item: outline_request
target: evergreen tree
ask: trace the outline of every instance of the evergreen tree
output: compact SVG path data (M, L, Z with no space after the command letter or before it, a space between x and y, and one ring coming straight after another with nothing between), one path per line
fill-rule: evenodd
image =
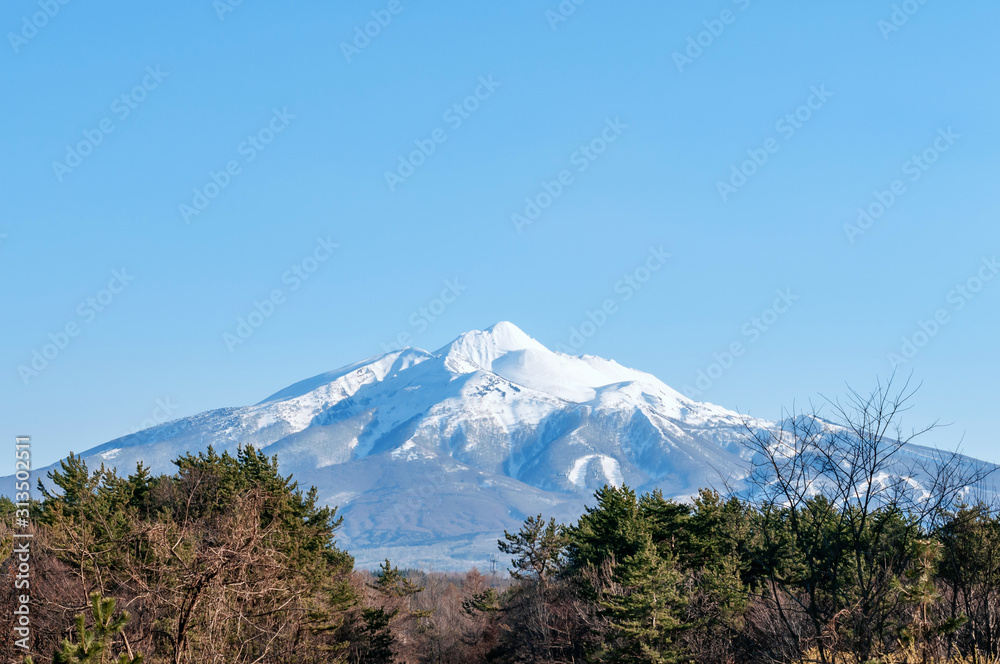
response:
M900 629L901 642L910 647L919 647L922 664L928 664L931 657L931 642L936 637L952 633L966 621L965 617L949 618L942 621L935 620L931 613L935 604L940 601L941 595L935 582L935 575L943 548L940 542L929 539L922 539L914 543L914 565L905 575L899 585L902 601L911 608L910 622Z
M993 509L981 503L974 506L961 505L946 521L938 534L944 546L944 552L940 564L939 579L945 583L952 600L948 602L948 615L951 620L968 620L961 634L949 634L949 641L981 653L1000 654L1000 519Z
M386 559L380 566L379 571L375 574L376 580L373 586L380 594L387 598L402 600L408 603L410 599L424 590L423 586L419 586ZM419 617L426 617L427 612L419 611L413 611L408 614ZM398 609L393 615L399 612Z
M642 517L635 491L626 487L616 487L607 485L595 492L596 507L587 507L577 524L568 529L569 541L568 554L570 570L579 571L588 568L600 569L604 563L624 560L639 553L648 535L648 525Z
M380 607L369 607L362 610L362 627L354 645L357 652L357 656L351 659L359 664L394 664L396 660L394 651L395 639L391 629L392 613Z
M657 489L652 493L642 495L638 501L639 515L650 534L661 555L676 555L688 559L695 555L690 524L691 510L689 506L664 498L661 490Z
M111 652L114 640L121 634L130 618L128 612L123 612L115 618L116 599L112 598L102 598L100 593L91 593L91 612L94 624L92 628L86 628L86 616L82 614L76 617L75 643L68 638L64 640L61 647L55 651L54 664L105 664L111 662L115 664L142 664L142 655L133 656L129 653L123 652L116 655Z
M378 593L380 598L377 605L364 608L362 612L362 627L359 642L356 646L358 662L369 664L391 664L396 661L400 644L397 634L416 621L432 616L433 610L413 610L411 601L418 594L424 591L423 587L417 584L386 559L374 575L375 581L368 585Z
M638 551L615 566L614 577L616 584L614 591L603 593L600 603L609 622L612 639L608 650L601 654L601 661L628 664L665 664L679 661L684 651L678 643L678 636L684 628L682 611L685 604L681 589L683 577L675 565L673 557L662 558L648 533Z
M554 517L547 524L540 514L536 516L529 516L518 532L514 534L504 531L505 540L498 540L498 546L500 551L513 557L513 567L509 570L512 578L520 580L532 578L537 579L543 588L547 583L549 578L559 572L563 567L563 560L568 540L564 526L556 523Z

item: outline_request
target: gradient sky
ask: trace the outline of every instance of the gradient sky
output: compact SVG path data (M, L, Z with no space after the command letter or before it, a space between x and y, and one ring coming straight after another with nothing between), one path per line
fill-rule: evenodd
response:
M923 440L997 462L1000 280L988 264L1000 251L999 5L982 1L794 3L716 0L707 3L563 2L495 2L212 3L52 2L8 0L0 11L2 93L0 259L4 320L0 364L0 435L11 451L0 455L0 473L12 473L14 435L31 434L37 467L154 422L224 406L254 403L297 380L382 352L403 333L412 345L434 350L464 331L508 319L548 346L614 358L715 403L766 418L853 385L865 390L892 371L889 353L913 355L897 370L924 384L903 424L952 423ZM233 342L257 301L265 312L242 344ZM660 269L646 271L651 249L671 254ZM397 170L420 144L433 153ZM882 215L858 226L859 207L880 211ZM614 313L584 325L608 299ZM731 362L723 353L736 342L742 353ZM547 206L535 216L525 198ZM537 218L515 225L513 213Z

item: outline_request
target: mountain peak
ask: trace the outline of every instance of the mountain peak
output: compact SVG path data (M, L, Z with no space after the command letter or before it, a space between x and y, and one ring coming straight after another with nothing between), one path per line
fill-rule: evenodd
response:
M439 350L437 354L452 360L466 360L483 369L489 369L496 360L509 353L521 351L548 351L546 347L510 322L501 321L483 330L475 330L464 333L446 346Z
M542 345L513 323L506 321L500 321L484 330L482 334L491 336L497 343L506 347L510 350L523 350L537 347Z
M737 413L686 398L652 375L591 355L576 356L553 352L508 321L465 333L435 354L411 348L397 350L301 381L256 405L216 410L160 425L91 448L81 455L87 464L131 472L141 460L154 474L175 472L171 459L208 449L235 454L241 445L251 445L280 461L282 474L293 474L301 486L318 486L317 504L342 507L346 522L337 536L362 567L374 567L388 557L402 565L464 570L489 558L501 533L518 529L522 516L543 511L563 522L579 517L591 492L605 485L627 485L642 493L660 489L668 496L688 495L721 481L740 482L754 467L741 444L748 427L780 432L781 424L759 420L748 423ZM926 449L905 446L914 461L931 460ZM16 477L0 478L0 492L12 496ZM984 496L992 497L995 489L983 485ZM37 470L41 476L58 465Z

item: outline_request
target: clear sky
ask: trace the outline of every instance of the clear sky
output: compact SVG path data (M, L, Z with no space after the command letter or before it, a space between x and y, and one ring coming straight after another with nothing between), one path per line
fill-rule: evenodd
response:
M991 262L1000 252L999 6L994 2L856 0L834 3L563 1L282 3L197 0L175 3L8 0L0 11L1 180L0 249L3 323L0 369L1 473L13 472L13 436L31 434L38 466L160 420L259 400L295 381L382 352L397 341L433 350L465 331L508 319L550 347L614 358L707 401L765 417L851 385L866 389L896 365L923 385L907 423L952 422L925 441L998 462L1000 281Z

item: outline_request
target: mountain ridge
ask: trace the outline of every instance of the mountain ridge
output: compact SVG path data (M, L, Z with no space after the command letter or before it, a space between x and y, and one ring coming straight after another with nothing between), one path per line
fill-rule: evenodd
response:
M278 458L282 472L319 489L319 502L339 506L345 519L340 539L364 567L388 557L403 565L457 569L486 564L504 530L516 529L525 517L540 512L564 521L575 520L594 491L605 484L628 485L641 491L660 489L668 496L689 496L701 487L734 484L746 477L750 459L742 441L747 427L770 428L776 423L747 418L725 408L687 398L652 375L593 355L574 356L552 351L508 321L467 332L432 353L415 347L395 350L299 381L252 405L216 409L166 423L98 445L81 454L90 467L103 463L127 474L140 460L155 473L173 472L172 459L213 446L219 453L248 444Z

